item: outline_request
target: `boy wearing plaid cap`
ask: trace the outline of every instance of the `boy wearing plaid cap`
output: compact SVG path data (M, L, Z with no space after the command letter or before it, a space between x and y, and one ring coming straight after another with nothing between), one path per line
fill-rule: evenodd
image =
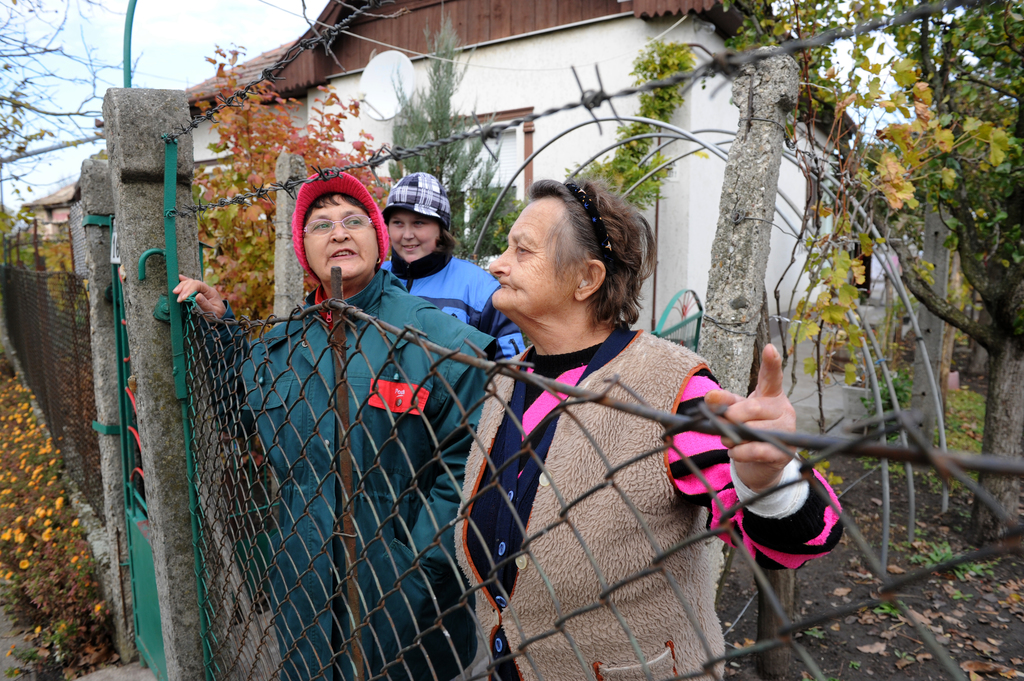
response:
M450 204L445 190L434 176L426 173L415 173L402 178L393 186L383 213L391 242L391 260L382 264L382 269L389 270L403 282L409 292L430 302L448 314L497 339L497 357L511 358L521 353L525 346L520 329L491 304L492 293L500 287L492 275L476 265L452 256L456 241L450 233Z

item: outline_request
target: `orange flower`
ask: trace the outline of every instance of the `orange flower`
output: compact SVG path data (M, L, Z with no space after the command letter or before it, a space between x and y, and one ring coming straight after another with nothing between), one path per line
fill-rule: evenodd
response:
M28 568L30 564L28 560L23 559L19 564L20 569L24 570Z

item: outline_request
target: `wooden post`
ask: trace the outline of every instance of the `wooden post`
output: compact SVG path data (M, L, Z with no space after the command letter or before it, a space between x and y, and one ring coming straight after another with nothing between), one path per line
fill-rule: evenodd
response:
M354 469L348 434L350 420L347 378L347 332L344 314L332 311L332 323L331 342L334 356L335 376L335 392L334 407L337 420L337 452L335 456L336 474L336 503L344 504L341 520L341 531L345 555L346 574L341 584L336 587L345 596L335 595L335 602L342 598L346 604L346 609L338 612L338 623L348 616L350 624L350 643L348 647L349 662L354 670L356 681L364 681L365 672L358 628L361 616L357 570L357 537L354 519ZM331 268L331 298L340 301L344 299L341 267L335 266ZM343 648L341 633L339 625L338 640L334 642L335 654Z
M926 372L932 371L941 392L942 386L938 379L942 350L942 342L945 322L921 304L917 313L918 321L930 361L926 365L921 356L920 347L915 350L913 389L910 407L923 413L923 433L928 443L934 440L937 420L935 400L929 395L930 385ZM933 264L933 289L939 297L946 298L949 269L949 251L944 244L948 231L938 213L930 206L925 213L923 260Z

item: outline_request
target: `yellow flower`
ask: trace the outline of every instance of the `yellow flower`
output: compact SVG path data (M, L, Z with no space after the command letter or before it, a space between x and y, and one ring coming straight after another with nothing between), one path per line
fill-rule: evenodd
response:
M37 626L35 629L35 633L37 634L41 633L42 629L42 627L41 626Z
M48 541L52 538L53 532L51 528L47 528L42 534L42 538L44 541Z
M76 519L71 523L72 527L76 527L79 525L79 521L80 520Z
M0 538L4 541L10 541L12 534L10 530L8 528L1 536L0 534Z
M59 510L63 507L64 503L64 498L59 496L55 502L55 506L57 510Z
M79 559L78 556L73 556L70 560L70 561L72 564L77 563Z
M100 602L95 605L94 609L97 614L101 612L103 607L103 602Z
M24 570L28 568L30 564L28 560L22 560L19 564L20 569Z

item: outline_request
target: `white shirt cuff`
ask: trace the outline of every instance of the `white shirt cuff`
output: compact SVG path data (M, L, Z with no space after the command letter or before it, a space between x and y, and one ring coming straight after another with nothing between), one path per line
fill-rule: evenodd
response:
M780 519L796 513L805 503L809 492L809 484L805 481L778 490L746 506L752 512L761 517L771 519ZM758 495L743 483L736 472L734 464L730 461L730 470L732 481L738 497L742 503ZM790 461L784 469L779 485L800 479L800 462L795 459Z

